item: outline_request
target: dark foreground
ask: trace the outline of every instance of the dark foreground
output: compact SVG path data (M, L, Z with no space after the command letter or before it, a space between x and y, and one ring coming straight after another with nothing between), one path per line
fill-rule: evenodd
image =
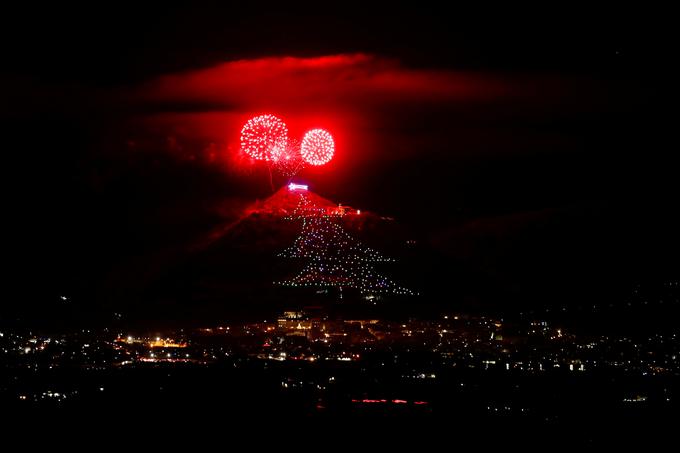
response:
M313 363L269 362L237 359L208 365L188 364L141 364L109 369L60 369L39 371L23 370L2 376L3 397L1 403L3 410L18 414L78 414L93 418L161 422L180 426L199 420L230 424L235 420L259 420L265 425L276 425L302 419L342 420L363 419L377 430L383 422L401 424L405 419L416 433L423 429L435 430L442 421L448 428L439 434L487 443L550 440L577 444L642 442L652 443L672 435L671 426L678 417L677 395L680 390L677 379L666 377L555 373L536 376L527 373L481 370L436 370L428 377L410 376L411 366L381 366L377 363ZM40 389L40 394L15 399L8 396L23 389L28 393ZM492 438L486 437L489 433L512 437ZM398 436L408 435L407 431L392 434Z

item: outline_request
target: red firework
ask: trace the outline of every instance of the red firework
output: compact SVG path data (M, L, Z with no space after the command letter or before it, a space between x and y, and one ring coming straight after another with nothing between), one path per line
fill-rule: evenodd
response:
M282 120L275 116L270 114L266 114L250 118L243 127L241 131L241 149L247 154L254 159L267 161L276 160L282 149L286 149L288 138L288 131L286 125Z
M326 164L332 159L334 152L334 143L332 135L324 129L314 129L307 132L304 137L301 144L301 154L303 159L309 164L317 166Z
M300 154L300 144L297 140L289 139L286 147L280 147L278 153L272 160L272 164L273 168L282 174L287 177L293 177L303 168L305 163Z

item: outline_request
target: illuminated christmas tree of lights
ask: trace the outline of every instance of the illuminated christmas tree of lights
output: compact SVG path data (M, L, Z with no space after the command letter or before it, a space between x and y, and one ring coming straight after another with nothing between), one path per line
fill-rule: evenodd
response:
M295 258L310 259L300 273L290 279L277 283L284 286L297 287L332 287L357 289L364 294L388 293L400 295L415 295L412 291L399 286L376 271L373 264L380 262L393 262L373 249L365 247L345 231L337 222L342 214L329 213L326 208L319 208L312 205L304 192L301 192L299 205L290 219L301 219L303 224L300 235L296 239L291 247L283 251L279 256L287 258Z

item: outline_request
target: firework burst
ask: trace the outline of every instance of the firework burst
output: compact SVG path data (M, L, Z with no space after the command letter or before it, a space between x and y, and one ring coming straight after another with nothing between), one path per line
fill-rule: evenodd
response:
M311 165L318 166L326 164L333 158L335 147L334 141L332 135L327 131L323 129L313 129L306 133L302 141L300 149L301 155L305 162L309 163Z
M288 132L286 124L279 118L270 114L266 114L250 118L243 127L241 131L241 149L248 155L254 159L258 160L271 161L277 160L281 151L287 149L288 137Z

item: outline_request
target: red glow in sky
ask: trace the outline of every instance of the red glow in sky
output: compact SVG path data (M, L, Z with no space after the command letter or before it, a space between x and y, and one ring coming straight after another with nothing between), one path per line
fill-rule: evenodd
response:
M313 128L332 132L332 146L305 147L311 160L303 171L308 176L324 173L324 179L339 177L355 171L373 160L395 160L425 155L429 150L441 150L442 136L449 139L452 126L441 121L446 116L435 113L440 106L465 112L466 119L476 112L470 105L482 105L493 99L508 97L507 84L498 78L467 72L406 67L397 60L364 54L343 54L317 57L267 57L221 63L212 67L163 76L150 81L132 94L132 103L142 106L143 132L159 135L163 141L171 138L176 145L170 151L190 160L223 165L232 173L248 172L253 159L272 160L275 156L260 145L242 146L241 128L256 112L274 112L285 120L289 137L302 141L305 132Z
M415 100L441 102L471 98L492 98L504 89L503 85L477 74L451 71L406 68L396 60L364 54L341 54L337 55L304 58L294 57L268 57L227 62L208 68L164 76L145 87L144 96L151 100L161 100L165 103L170 102L200 104L213 107L222 106L230 110L253 111L274 109L280 112L292 109L301 110L349 109L353 110L391 101L406 102Z

